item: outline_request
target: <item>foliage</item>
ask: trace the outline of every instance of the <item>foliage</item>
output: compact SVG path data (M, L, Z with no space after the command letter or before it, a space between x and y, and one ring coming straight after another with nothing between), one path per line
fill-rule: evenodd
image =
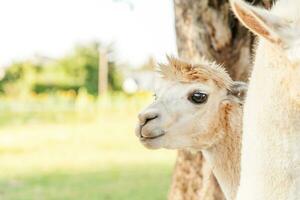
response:
M34 80L36 73L40 67L39 65L36 65L30 62L22 62L24 63L18 62L20 63L15 63L13 64L6 70L4 78L0 81L0 91L4 92L9 95L22 94L26 93L30 91L34 82Z
M99 44L94 42L82 45L77 45L70 53L63 57L56 60L46 59L35 61L23 61L15 63L8 67L6 70L4 78L0 82L0 92L5 93L3 94L14 96L22 94L26 95L31 92L38 93L46 93L60 91L67 91L72 90L77 93L80 88L85 88L89 94L96 95L98 94L99 59L99 48L101 48ZM109 64L108 79L109 89L113 91L117 91L121 90L122 76L118 71L114 60L110 60Z

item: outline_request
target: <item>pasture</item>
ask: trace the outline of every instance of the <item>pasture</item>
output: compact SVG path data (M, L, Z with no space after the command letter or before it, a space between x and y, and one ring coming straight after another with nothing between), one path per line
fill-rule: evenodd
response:
M165 199L171 179L171 174L176 154L175 151L160 150L150 151L141 146L134 134L137 112L150 101L149 95L143 93L140 97L112 96L96 101L84 96L74 101L68 97L59 100L51 97L36 97L17 102L10 99L1 99L0 125L0 200L7 200L94 200L134 200L145 199L154 200Z

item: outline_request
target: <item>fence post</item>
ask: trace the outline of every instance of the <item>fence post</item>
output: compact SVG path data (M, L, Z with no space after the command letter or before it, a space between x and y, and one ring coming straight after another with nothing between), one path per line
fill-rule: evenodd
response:
M108 61L107 54L106 50L102 49L100 49L99 52L99 62L98 79L98 95L105 95L107 93L108 87Z

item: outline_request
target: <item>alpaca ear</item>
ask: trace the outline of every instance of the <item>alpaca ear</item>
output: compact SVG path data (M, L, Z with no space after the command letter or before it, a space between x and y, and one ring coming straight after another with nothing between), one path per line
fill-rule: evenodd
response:
M231 88L228 92L228 94L237 98L238 98L240 102L244 102L244 98L245 99L248 88L248 87L247 83L238 81L235 81L231 87Z
M241 23L245 26L251 31L257 35L262 37L271 42L272 43L279 44L282 42L282 38L280 35L280 31L282 27L286 26L286 25L285 21L269 12L269 11L252 6L248 4L241 0L230 0L231 6L234 13Z

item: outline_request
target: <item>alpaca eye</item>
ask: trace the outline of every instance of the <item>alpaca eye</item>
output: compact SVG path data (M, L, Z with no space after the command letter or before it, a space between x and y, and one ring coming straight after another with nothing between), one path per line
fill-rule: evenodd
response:
M204 93L198 91L193 93L192 93L189 98L189 100L193 103L198 104L202 104L206 102L208 98L208 95Z

